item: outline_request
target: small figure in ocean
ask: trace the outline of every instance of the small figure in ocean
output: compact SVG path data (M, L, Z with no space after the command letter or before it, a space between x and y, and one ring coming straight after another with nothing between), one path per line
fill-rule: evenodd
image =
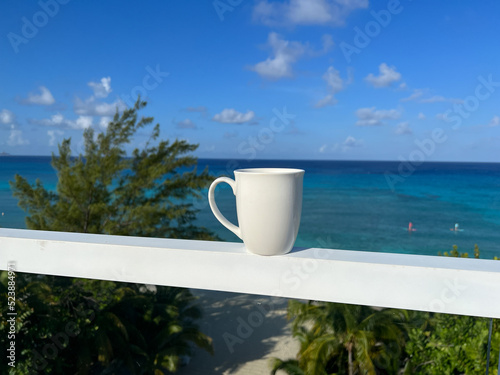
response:
M408 229L409 233L410 232L416 231L416 228L413 228L413 226L412 222L409 222Z
M459 228L459 224L457 222L454 227L455 228L450 228L450 231L459 232L463 231L464 230Z

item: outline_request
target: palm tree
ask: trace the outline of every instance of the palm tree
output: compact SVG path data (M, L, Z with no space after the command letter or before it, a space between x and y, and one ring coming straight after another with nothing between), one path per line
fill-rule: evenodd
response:
M192 345L195 345L213 354L212 339L200 332L196 321L201 318L201 311L199 307L193 304L195 298L188 289L164 287L154 287L149 290L137 285L129 288L125 297L108 308L106 312L120 321L123 325L128 350L123 352L120 358L125 367L137 374L161 374L178 371L183 359L192 356Z
M147 289L142 285L17 273L16 285L19 297L16 301L17 323L16 344L23 349L16 358L16 366L28 374L36 370L41 373L70 374L156 374L160 375L175 372L182 365L183 359L190 357L194 345L213 353L212 340L200 331L196 323L201 316L201 309L194 304L195 298L188 289L165 287L155 287ZM0 296L6 299L6 272L1 272L0 277ZM0 325L0 343L6 348L6 322ZM7 313L7 306L1 305L2 314ZM0 369L0 374L7 374Z
M288 311L288 319L293 319L292 328L294 337L299 339L301 346L296 361L291 360L285 361L275 360L272 364L274 372L281 368L291 374L298 374L297 367L303 370L307 374L315 375L332 374L377 374L377 370L382 370L388 374L397 373L399 366L400 350L403 336L401 330L396 322L399 318L394 310L379 310L369 307L334 303L314 302L303 303L298 301L290 301Z
M297 360L289 360L283 361L277 358L271 358L270 367L271 365L271 375L275 375L278 370L282 370L286 372L287 374L292 375L305 375L305 372L300 368L299 363Z

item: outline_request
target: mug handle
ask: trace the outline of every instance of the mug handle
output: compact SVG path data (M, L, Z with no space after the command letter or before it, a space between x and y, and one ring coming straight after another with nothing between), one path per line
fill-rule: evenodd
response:
M215 217L219 220L222 225L223 225L241 239L241 231L239 227L233 224L224 217L218 208L216 204L214 194L215 188L219 183L224 182L230 185L233 191L233 194L236 195L236 182L230 178L224 177L220 177L215 180L210 186L209 190L208 195L209 204Z

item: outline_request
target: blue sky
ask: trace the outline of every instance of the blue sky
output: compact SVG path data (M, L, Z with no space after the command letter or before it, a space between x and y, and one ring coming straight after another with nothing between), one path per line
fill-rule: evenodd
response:
M498 46L500 3L492 1L451 1L286 0L151 1L142 3L129 1L86 2L77 0L47 0L24 2L10 0L2 3L0 17L0 150L19 155L49 155L64 138L71 137L75 154L81 151L82 130L90 126L102 131L116 109L124 109L140 93L149 103L143 114L153 116L160 125L162 138L181 138L200 145L196 155L200 157L249 159L256 158L445 161L499 161L500 137L500 70ZM142 131L130 147L140 147L149 137L148 131Z

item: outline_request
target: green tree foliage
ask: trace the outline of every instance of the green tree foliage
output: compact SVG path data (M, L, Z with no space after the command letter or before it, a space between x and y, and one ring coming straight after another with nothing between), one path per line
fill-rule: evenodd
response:
M299 365L299 361L291 359L289 360L282 360L278 358L271 358L270 363L271 371L271 375L275 375L279 370L283 371L290 375L305 375L305 373Z
M405 348L409 359L406 374L440 375L465 374L484 374L486 366L488 333L489 333L489 319L466 316L427 313L426 325L418 327L408 327L409 341ZM498 360L500 345L500 324L499 320L494 320L493 328L490 369L490 374L497 375ZM443 256L469 258L468 252L461 253L458 249L457 245L453 245L451 252L444 252ZM480 251L477 243L473 250L475 259L480 258Z
M398 371L403 335L399 324L404 318L398 311L389 309L377 310L369 307L334 303L314 302L303 303L298 301L289 301L288 316L292 320L292 333L300 342L300 350L296 359L285 361L273 359L271 365L273 374L278 370L283 370L290 374L306 374L310 375L343 374L375 374L381 372L388 374L394 374Z
M201 310L194 303L194 298L187 289L159 287L104 281L66 278L60 277L18 274L16 309L17 314L16 345L17 350L16 367L23 375L33 371L43 374L104 374L124 371L128 374L158 374L174 372L179 368L183 359L189 358L193 344L212 352L211 339L199 331L196 321L201 317ZM3 319L0 331L2 340L6 338L7 323ZM0 287L0 293L5 294L6 283L4 275ZM2 371L8 370L3 366Z
M300 348L296 358L286 360L275 358L270 360L271 374L273 375L281 371L291 375L391 374L406 375L414 374L435 375L484 374L486 366L489 319L414 311L387 309L375 309L370 307L311 301L307 303L296 301L289 301L288 316L292 320L292 334L300 341ZM500 321L494 319L490 363L490 374L497 375L498 360L500 345ZM468 253L461 253L455 244L451 251L443 254L452 257L469 257ZM475 245L473 252L476 259L480 257L479 246Z
M196 158L188 155L198 147L179 139L171 143L167 140L159 140L160 131L159 123L154 127L150 139L142 149L135 149L130 157L126 157L126 147L136 132L153 122L153 117L144 117L138 120L137 112L147 104L138 100L134 108L125 110L121 115L116 114L105 132L96 134L91 127L84 131L85 153L75 158L71 156L71 139L65 139L59 147L59 156L52 156L52 164L58 175L57 191L48 191L39 180L33 186L25 179L17 174L11 185L14 196L19 199L19 204L27 213L26 225L29 229L144 236L178 238L214 239L208 230L193 225L197 212L188 198L200 197L200 191L213 179L206 170L199 173L196 168Z
M438 251L438 255L441 256L457 257L468 258L469 254L466 252L462 253L458 251L458 246L453 244L452 249L449 253L447 252L442 253ZM479 248L477 244L476 243L473 250L475 259L479 259L480 257L480 252ZM497 259L496 257L493 259Z
M195 305L193 295L186 289L23 274L17 274L17 293L16 310L18 314L16 331L17 359L17 373L70 374L152 374L159 375L176 371L189 358L194 345L213 352L211 339L199 331L196 321L201 317L201 309ZM143 148L133 150L131 157L127 157L126 148L135 134L154 121L151 117L138 118L137 112L147 104L139 99L133 107L115 115L105 132L97 134L90 128L84 131L84 154L77 157L71 157L71 139L64 140L59 147L59 155L52 155L52 165L59 176L56 191L47 190L39 180L32 185L25 179L17 174L11 185L14 194L27 214L26 224L29 229L105 234L200 239L210 240L215 238L208 230L195 226L196 211L190 202L212 178L207 171L197 172L195 157L188 155L198 147L178 140L171 143L159 139L159 125L155 125L150 138ZM6 272L0 275L0 293L6 301ZM0 342L6 347L6 320L0 326ZM1 309L4 316L7 307L2 303ZM7 372L6 366L2 366L2 374Z
M489 319L465 316L442 314L429 314L428 324L422 328L414 327L409 330L409 340L405 349L409 359L406 374L439 375L470 374L485 374L486 365ZM496 375L497 371L500 342L500 325L498 320L494 320L492 340L492 349L490 363L490 374Z

